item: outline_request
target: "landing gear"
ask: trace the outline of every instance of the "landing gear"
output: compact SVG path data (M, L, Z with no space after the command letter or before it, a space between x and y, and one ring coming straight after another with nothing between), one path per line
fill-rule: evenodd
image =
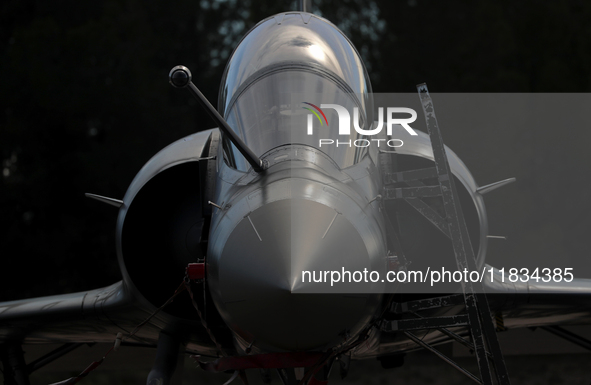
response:
M175 372L181 353L181 340L176 337L161 331L158 341L156 357L155 362L147 378L147 385L167 385L172 384L173 375Z
M24 353L19 342L8 342L0 345L0 359L3 365L4 381L4 385L29 385L30 383L26 365L24 359Z

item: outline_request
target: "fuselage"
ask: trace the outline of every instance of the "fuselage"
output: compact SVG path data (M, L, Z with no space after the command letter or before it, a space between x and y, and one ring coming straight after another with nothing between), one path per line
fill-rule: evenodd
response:
M307 106L330 105L358 111L356 124L367 130L374 124L371 85L361 58L349 40L332 23L311 14L295 12L273 16L262 21L245 36L230 58L221 84L218 108L233 129L265 164L265 172L255 173L229 140L223 137L217 153L217 176L207 258L207 282L218 311L232 331L241 350L280 351L324 350L350 341L366 329L383 311L383 293L378 289L365 287L338 293L317 293L309 282L303 282L302 271L361 270L377 271L383 276L388 267L389 246L385 212L381 200L383 171L379 167L377 146L321 146L320 138L333 137L346 144L366 138L351 127L345 138L339 130L341 116L335 110L315 108L322 114L322 118ZM316 114L319 122L313 128L311 112ZM389 140L383 131L374 137Z
M153 157L140 171L124 197L117 226L117 248L125 285L142 303L160 306L188 263L206 260L204 304L210 325L221 320L226 326L215 330L237 353L256 352L325 350L349 343L362 334L369 339L356 354L362 357L400 349L405 339L380 336L378 325L391 297L380 282L364 282L327 292L303 278L303 271L316 272L339 270L378 272L382 278L391 267L391 256L398 254L392 222L406 255L417 268L434 247L439 255L454 258L449 240L410 207L399 211L384 204L384 176L388 170L381 163L383 147L361 145L321 146L321 138L333 138L345 143L365 140L353 125L369 130L376 126L370 81L360 56L348 39L332 23L311 14L298 12L276 15L260 22L245 36L231 56L221 84L218 110L241 140L263 161L264 171L256 173L235 146L219 129L204 131L175 142ZM449 164L465 195L468 215L476 218L471 227L479 266L483 266L487 231L485 209L472 176L456 155L448 149ZM412 137L403 126L394 125L392 137L404 139L404 146L394 149L401 170L432 166L433 156L428 136L420 132ZM165 312L192 325L196 318L189 302L174 301ZM342 135L339 111L321 106L338 106L352 112L347 135ZM215 354L211 343L196 342L195 350ZM371 138L388 141L386 129Z

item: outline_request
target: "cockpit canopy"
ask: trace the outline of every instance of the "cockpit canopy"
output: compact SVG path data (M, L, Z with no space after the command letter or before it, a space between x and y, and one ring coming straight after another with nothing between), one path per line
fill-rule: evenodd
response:
M347 109L353 119L353 108L358 107L360 127L367 128L372 120L371 86L367 72L358 53L346 36L331 23L324 19L308 13L293 12L276 15L260 22L242 40L230 58L223 76L217 108L235 131L259 157L271 149L290 143L305 144L319 148L319 138L354 140L361 137L352 126L350 136L339 135L339 118L335 109L324 109L328 124L313 130L312 136L307 133L308 113L303 107L305 102L319 106L323 104L338 104ZM339 146L320 148L342 168L351 166L361 158L364 148ZM249 166L239 152L228 142L224 144L228 161L237 169L246 170Z

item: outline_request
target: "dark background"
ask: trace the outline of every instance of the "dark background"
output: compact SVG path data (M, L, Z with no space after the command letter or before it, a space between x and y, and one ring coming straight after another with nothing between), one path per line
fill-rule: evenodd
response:
M187 93L169 86L167 74L174 65L183 64L192 69L194 82L215 105L224 63L242 35L260 20L278 12L295 9L295 2L251 1L172 1L107 0L100 2L4 0L0 6L0 198L0 301L103 287L120 279L114 245L115 208L84 198L85 191L121 199L135 174L154 153L176 139L214 125ZM365 60L375 92L415 92L415 84L427 82L432 92L590 92L591 82L591 3L586 1L456 1L326 0L314 2L314 12L331 20L351 38ZM520 254L550 253L558 258L586 257L591 249L588 244L589 184L588 127L558 127L553 134L524 133L500 158L478 132L456 133L442 123L443 137L473 171L479 183L485 184L514 175L520 177L521 190L510 186L490 197L491 233L511 237L502 246L491 244L491 253L509 260ZM555 136L569 137L576 146L554 145Z
M135 174L152 155L174 140L214 125L186 92L170 88L167 77L172 66L183 63L192 69L195 83L214 104L225 62L242 35L264 17L295 8L295 3L255 0L148 2L136 0L68 1L3 0L0 7L0 301L91 289L113 283L119 279L114 243L116 209L83 197L86 191L121 199ZM427 82L432 92L590 93L591 87L591 1L512 1L362 0L315 1L314 12L331 20L351 38L363 57L376 92L415 92L415 84ZM482 185L516 175L518 183L486 196L492 234L509 235L509 241L491 243L488 261L498 266L520 266L520 256L565 262L590 256L591 163L589 126L556 126L543 132L530 127L499 131L480 129L458 132L445 123L445 111L437 110L446 143L458 153ZM589 384L588 355L508 357L512 379L521 384ZM350 372L349 383L462 383L450 367L419 353L401 371L382 371L374 360L356 364ZM99 384L114 383L110 365L119 365L121 383L143 383L155 353L134 350L111 358L87 380ZM499 335L507 354L576 353L582 352L559 348L560 340L545 340L542 330L516 339L512 333L530 333L526 328ZM88 354L81 351L62 360L64 375L38 378L38 383L54 382L77 373L105 352L101 345ZM198 380L202 383L223 383L219 377ZM195 383L194 372L187 383Z

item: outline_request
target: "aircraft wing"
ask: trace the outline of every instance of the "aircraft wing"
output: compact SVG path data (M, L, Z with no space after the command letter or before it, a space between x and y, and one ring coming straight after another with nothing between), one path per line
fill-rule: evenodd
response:
M24 343L72 343L114 342L117 334L122 332L125 343L137 345L156 346L160 332L169 328L185 328L192 341L198 341L187 346L188 350L205 354L212 354L211 348L206 332L197 322L193 323L175 318L163 312L156 313L132 338L125 339L136 327L156 312L156 308L139 298L135 298L122 281L103 288L82 292L12 301L0 303L0 341L16 341Z
M69 294L19 300L0 303L0 340L21 340L28 342L112 342L116 333L129 329L135 321L141 321L142 315L148 315L133 305L131 297L125 288L122 281L109 286L94 290ZM131 315L137 313L133 320L124 320L123 315Z
M502 315L505 328L520 327L527 327L570 324L591 324L591 309L588 305L591 301L591 279L576 278L569 282L562 282L526 280L524 276L511 277L505 271L504 275L497 269L487 265L487 271L492 268L494 272L493 280L485 280L485 288L490 300L491 310Z

